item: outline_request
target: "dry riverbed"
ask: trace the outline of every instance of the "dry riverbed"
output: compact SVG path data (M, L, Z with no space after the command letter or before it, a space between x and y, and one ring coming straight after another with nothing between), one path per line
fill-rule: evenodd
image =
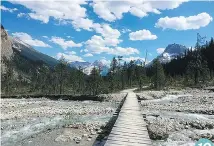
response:
M96 101L81 101L59 100L53 100L47 99L43 97L39 98L19 99L1 99L1 142L2 146L63 146L77 145L80 146L93 145L98 134L102 132L101 126L105 126L110 119L117 108L121 100L125 97L126 93L120 93L116 94L99 95L106 100L102 102Z
M186 90L175 91L177 90L161 91L147 91L136 93L141 100L142 109L142 113L145 115L148 126L149 135L153 142L153 146L194 146L195 142L200 138L207 138L214 142L214 92L208 90L190 89L184 89Z

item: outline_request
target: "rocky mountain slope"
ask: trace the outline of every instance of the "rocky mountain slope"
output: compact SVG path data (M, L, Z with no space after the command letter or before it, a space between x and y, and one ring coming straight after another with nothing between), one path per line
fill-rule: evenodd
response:
M35 62L37 61L41 61L45 63L50 66L53 66L57 64L58 62L57 60L49 56L37 51L31 46L29 44L25 43L18 38L15 38L8 35L8 34L2 25L1 26L1 43L2 41L1 48L1 59L4 55L8 60L16 51L16 54L18 54L23 57L30 60Z
M82 70L85 74L89 75L94 67L97 68L99 68L101 71L101 75L103 76L107 75L109 68L109 66L100 60L96 60L92 63L88 62L77 62L79 61L72 62L71 61L70 66L78 69L82 69Z
M6 31L2 25L1 26L1 59L4 55L6 58L10 58L12 56L13 52L12 48L12 44L7 32Z
M178 44L174 44L176 43L172 44L169 44L166 48L163 53L162 53L154 59L148 64L147 63L147 67L151 66L152 65L154 60L157 59L162 63L167 63L174 59L178 56L181 56L185 54L185 52L188 48L182 45Z
M22 56L32 61L41 61L52 67L56 65L58 62L57 60L51 57L40 52L35 50L33 47L28 44L25 43L18 38L12 38L11 36L12 43L12 47L14 50L19 52L21 56Z
M158 56L159 61L163 63L165 63L169 62L173 59L174 59L178 56L184 55L184 54L187 49L185 46L178 44L169 44L164 51L160 56Z
M1 47L1 71L4 72L5 72L5 65L3 60L4 56L6 59L10 59L12 57L13 53L12 44L10 38L9 39L8 34L2 25L1 26L1 43L0 41L1 45L0 43Z

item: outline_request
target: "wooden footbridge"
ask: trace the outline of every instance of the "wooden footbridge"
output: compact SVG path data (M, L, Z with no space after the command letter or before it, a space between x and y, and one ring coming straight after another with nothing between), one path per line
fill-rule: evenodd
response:
M131 90L127 90L128 94L124 103L120 111L117 119L107 140L105 144L105 146L151 146L151 141L149 137L147 129L146 124L141 113L140 105L139 104L135 93Z

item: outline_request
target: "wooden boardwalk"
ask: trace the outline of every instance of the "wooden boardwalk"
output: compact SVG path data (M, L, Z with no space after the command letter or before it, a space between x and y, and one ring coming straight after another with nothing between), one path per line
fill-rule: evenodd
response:
M140 106L137 99L136 95L132 90L128 90L128 94L119 114L117 119L107 140L105 144L105 146L151 146L151 141L149 137L145 121L144 120L140 110Z

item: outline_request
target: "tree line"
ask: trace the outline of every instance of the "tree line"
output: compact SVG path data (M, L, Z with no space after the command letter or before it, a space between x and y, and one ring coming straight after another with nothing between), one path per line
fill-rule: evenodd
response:
M207 83L213 79L214 75L214 42L212 37L211 40L200 45L199 44L199 40L198 40L194 49L190 48L192 49L187 50L183 56L179 56L175 59L168 63L163 65L165 73L168 78L178 79L179 77L179 80L183 81L183 84L188 85L195 85L202 84L200 85Z
M140 64L138 64L133 60L129 62L124 62L122 56L113 57L109 70L106 76L101 76L102 67L93 67L89 76L83 73L83 68L79 67L78 69L70 67L69 63L62 57L57 65L53 67L51 67L40 61L31 61L16 53L14 55L12 59L2 58L2 62L5 66L4 72L1 73L2 93L9 95L12 94L77 94L94 95L119 91L128 88L137 87L140 91L145 86L155 89L160 90L166 87L177 86L187 86L210 83L214 75L214 44L213 39L203 45L196 44L195 50L189 49L181 56L179 56L168 63L162 64L158 59L154 60L150 66L146 65L145 61Z
M53 67L51 67L44 63L40 61L31 61L17 53L16 52L10 60L5 57L2 58L2 62L5 66L5 68L1 75L2 93L7 95L18 94L82 94L95 95L105 93L115 92L126 88L135 87L139 86L141 89L143 85L148 82L146 75L146 70L144 65L138 66L132 60L128 63L122 61L122 56L115 57L113 58L108 72L106 76L101 76L102 68L94 66L89 76L83 73L83 68L79 67L78 69L70 67L69 63L62 57L57 65Z

